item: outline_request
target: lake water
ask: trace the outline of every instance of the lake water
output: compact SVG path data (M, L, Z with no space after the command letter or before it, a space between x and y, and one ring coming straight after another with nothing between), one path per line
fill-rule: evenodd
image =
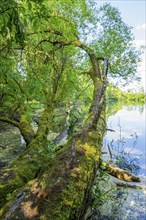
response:
M132 106L128 107L124 106L122 110L120 110L114 115L109 117L107 122L107 126L110 130L111 129L115 131L108 131L105 137L104 142L104 146L106 149L109 144L112 153L117 157L123 154L123 157L126 156L130 158L134 160L135 158L135 165L139 166L139 169L137 169L137 174L141 176L146 176L146 137L145 112L145 106Z
M145 120L146 106L125 106L107 119L107 126L109 130L106 135L103 142L103 159L104 159L113 163L120 167L128 170L141 178L141 183L137 184L141 186L146 186L146 138L145 140L146 129ZM98 188L98 184L95 187L95 198L97 195L97 200L95 208L95 213L91 219L94 220L146 220L146 190L142 190L127 188L118 188L113 186L114 178L105 175L101 177L100 181L97 179L97 183L100 183L100 189ZM21 145L20 134L18 130L12 129L11 127L1 132L0 136L1 144L3 145L10 146L2 150L2 156L0 153L0 159L5 162L13 160L21 149ZM18 146L18 149L15 147Z
M107 123L108 130L103 142L103 159L112 163L137 175L141 178L141 183L140 183L134 185L146 186L146 141L145 137L146 131L145 118L146 110L145 112L146 106L125 106L113 115L108 118ZM125 220L146 220L146 190L142 189L140 190L126 187L124 188L115 188L110 191L109 188L109 184L115 180L107 177L107 181L104 180L101 185L103 192L105 189L105 196L107 191L109 191L109 195L104 200L103 205L99 206L100 213L101 217L100 217L94 219Z

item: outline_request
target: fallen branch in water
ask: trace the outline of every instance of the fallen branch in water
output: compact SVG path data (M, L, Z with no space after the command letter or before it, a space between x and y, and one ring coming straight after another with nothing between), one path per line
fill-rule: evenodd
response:
M133 185L125 183L119 182L114 182L118 187L125 188L137 189L141 190L145 190L146 192L146 186L140 185Z
M100 168L107 172L108 174L117 178L118 179L123 180L127 182L141 182L140 178L139 177L134 175L127 171L118 167L114 166L113 165L108 163L101 160L100 161Z
M117 132L115 130L107 128L106 131L115 132Z
M108 146L108 149L111 161L113 158L112 159L112 154L109 143L107 146Z

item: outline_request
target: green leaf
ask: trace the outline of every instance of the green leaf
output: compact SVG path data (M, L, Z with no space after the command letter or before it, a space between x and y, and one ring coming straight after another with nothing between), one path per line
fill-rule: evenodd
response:
M101 165L105 167L106 165L107 167L107 163L103 161L101 164Z

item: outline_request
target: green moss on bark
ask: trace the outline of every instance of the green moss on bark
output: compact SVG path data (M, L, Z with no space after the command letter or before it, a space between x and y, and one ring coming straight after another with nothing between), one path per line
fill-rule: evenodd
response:
M46 220L44 219L58 220L79 219L82 213L82 205L84 202L85 197L88 188L91 188L91 184L93 177L95 169L98 165L98 160L100 155L101 143L101 139L102 137L97 134L89 132L80 136L69 141L67 145L57 153L56 157L52 159L42 176L40 178L30 182L26 186L22 191L29 189L20 202L17 207L14 207L12 202L11 205L13 208L13 212L9 211L9 216L13 219L19 218L24 219L28 219L32 218ZM93 145L96 139L97 146Z
M39 152L41 150L45 147L44 143L42 138L42 143L39 143L37 139L34 139L29 146L14 162L10 167L11 168L1 171L0 176L0 206L2 207L5 203L7 200L7 196L8 194L12 194L14 190L19 189L31 180L35 178L39 173L39 172L43 170L46 165L48 161L48 157L43 153Z

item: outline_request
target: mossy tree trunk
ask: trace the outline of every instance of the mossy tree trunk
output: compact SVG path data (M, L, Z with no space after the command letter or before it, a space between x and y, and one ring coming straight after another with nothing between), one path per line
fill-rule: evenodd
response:
M33 138L34 136L34 132L31 125L30 121L28 120L28 116L26 111L24 103L19 103L19 106L17 110L17 116L16 118L16 113L12 110L11 114L10 114L3 116L0 117L0 121L8 123L13 125L18 128L19 128L20 131L26 143L26 147L27 147Z
M48 158L46 158L44 153L47 147L47 136L48 126L50 123L49 119L50 119L50 113L45 111L43 115L42 116L40 124L41 129L38 129L37 133L32 137L27 147L22 154L18 157L16 159L11 165L10 167L1 171L0 176L0 202L1 206L5 203L7 199L7 195L11 194L13 191L21 187L27 183L30 180L36 177L40 171L41 170L42 170L45 165L46 161L44 161ZM23 126L23 131L25 132L24 137L31 137L27 135L34 133L30 133L27 129L27 128L31 128L25 119L25 115L24 115L21 120L19 126ZM26 128L26 132L25 131Z
M7 200L8 195L10 195L14 190L18 189L26 184L28 181L33 179L37 177L38 173L42 171L46 165L46 162L48 162L48 159L45 154L46 151L48 146L47 136L49 131L53 115L53 104L55 97L55 91L53 91L52 95L46 93L47 103L47 104L43 113L40 120L37 132L35 134L30 123L27 118L27 114L24 105L20 107L18 112L19 116L19 120L18 122L9 118L0 118L5 122L10 123L14 125L19 128L26 142L26 148L22 154L14 161L8 169L4 169L4 170L0 172L0 208L4 205Z
M13 192L11 201L2 208L1 214L4 219L49 219L53 220L77 219L84 219L84 215L86 211L86 207L85 203L89 199L88 195L93 182L96 170L98 167L102 144L102 139L104 134L105 124L104 112L105 94L107 83L105 74L101 74L97 58L93 55L92 57L88 52L92 65L92 70L89 74L93 81L94 86L93 99L87 120L81 130L70 139L63 149L59 151L51 161L45 165L45 170L39 173L38 171L44 162L43 158L40 159L41 155L39 155L37 146L41 145L45 145L44 141L48 130L48 113L44 112L42 119L41 129L39 129L36 135L32 140L27 150L21 156L16 163L13 164L13 169L8 170L5 174L0 177L3 184L1 192L4 198L9 193ZM11 181L5 185L5 180L10 178ZM30 181L29 180L34 178L34 180ZM18 190L23 186L20 191Z

